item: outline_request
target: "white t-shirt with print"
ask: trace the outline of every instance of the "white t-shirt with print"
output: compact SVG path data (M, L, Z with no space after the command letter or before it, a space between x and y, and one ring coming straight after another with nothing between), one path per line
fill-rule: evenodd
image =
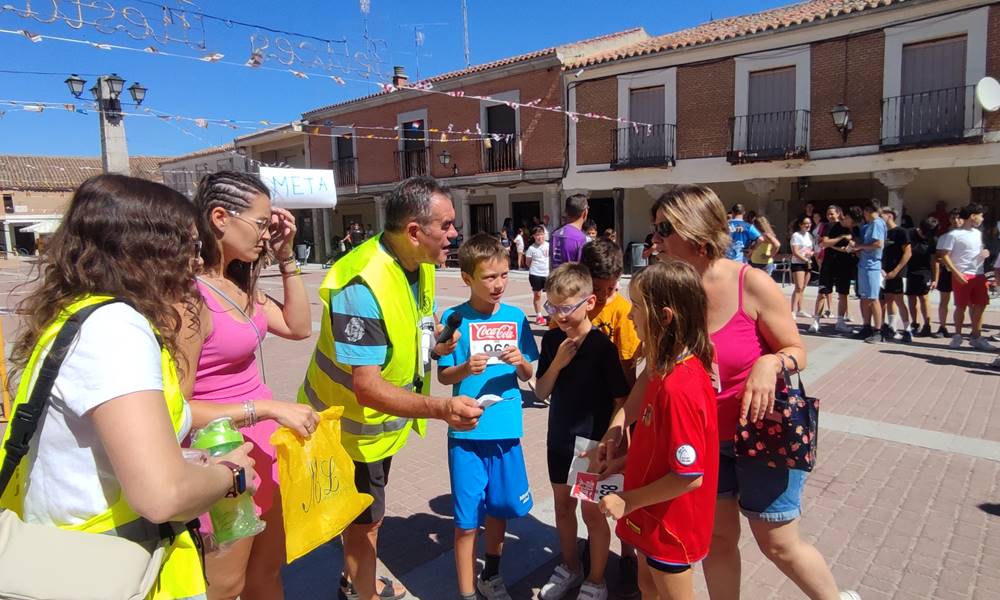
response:
M24 502L24 521L49 525L79 524L104 511L120 497L121 489L107 455L101 444L90 416L90 411L108 401L134 392L163 389L160 348L148 320L125 303L115 303L98 309L85 320L76 339L69 349L56 378L50 400L31 444L31 450L26 459L30 467ZM185 424L178 438L183 438L190 427L190 412L186 408Z
M800 247L800 253L806 256L813 256L813 241L810 233L794 232L791 237L791 247ZM805 261L792 254L791 262L797 264L805 264Z
M957 269L964 274L983 274L984 259L980 256L983 249L982 232L975 228L970 229L954 229L947 232L938 239L937 250L946 251Z
M533 244L526 249L525 254L526 259L531 259L529 267L529 275L547 277L549 272L549 244L544 241L541 245Z

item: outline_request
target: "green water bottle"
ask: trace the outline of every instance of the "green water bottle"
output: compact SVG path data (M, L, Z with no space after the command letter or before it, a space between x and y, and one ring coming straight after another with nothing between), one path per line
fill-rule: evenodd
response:
M258 517L250 494L245 493L233 498L222 498L210 508L209 513L216 542L221 545L258 534L265 528L265 523ZM240 447L245 441L243 435L234 427L231 417L222 417L212 421L192 435L191 444L193 448L205 450L214 457L226 454Z

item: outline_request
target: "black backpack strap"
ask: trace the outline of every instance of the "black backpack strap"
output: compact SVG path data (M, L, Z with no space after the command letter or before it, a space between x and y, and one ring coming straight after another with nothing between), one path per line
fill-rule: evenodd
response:
M73 314L59 331L40 369L29 399L14 410L9 423L10 433L4 446L6 453L3 463L0 467L0 496L4 492L19 463L29 451L29 444L37 429L38 423L49 399L54 382L70 345L76 337L84 321L96 310L109 304L124 301L116 299L112 299L88 306ZM31 376L27 372L23 376Z

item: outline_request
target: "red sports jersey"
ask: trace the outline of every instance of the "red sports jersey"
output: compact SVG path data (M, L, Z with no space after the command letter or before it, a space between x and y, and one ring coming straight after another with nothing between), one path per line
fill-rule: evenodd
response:
M675 564L691 564L701 560L708 554L713 526L719 463L716 399L710 377L697 359L689 356L675 367L666 378L650 381L636 425L627 457L624 481L625 491L642 487L671 473L704 477L699 488L668 501L648 506L628 514L617 524L617 533L621 540L631 544L647 556L663 562Z

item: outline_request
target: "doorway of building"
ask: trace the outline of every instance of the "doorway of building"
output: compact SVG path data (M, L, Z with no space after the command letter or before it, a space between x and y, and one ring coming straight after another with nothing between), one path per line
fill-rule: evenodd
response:
M473 235L482 232L493 234L497 232L495 217L495 208L493 204L469 204L470 220L470 230Z
M530 231L531 226L535 219L541 220L541 206L539 202L533 201L511 202L511 215L514 226L520 228L526 228Z
M595 220L599 236L607 229L616 229L616 223L614 205L614 199L610 198L589 198L589 219Z

